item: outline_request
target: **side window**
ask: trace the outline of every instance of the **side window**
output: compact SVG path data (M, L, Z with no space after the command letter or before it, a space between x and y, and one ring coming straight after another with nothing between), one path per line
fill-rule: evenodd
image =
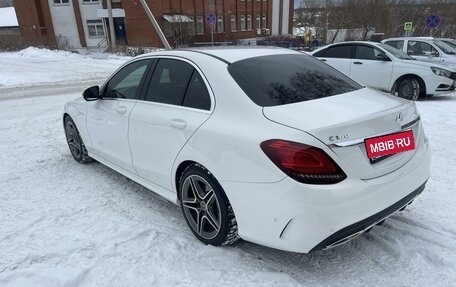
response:
M429 43L418 41L409 41L408 44L408 49L407 53L410 55L421 56L433 56L438 57L439 55L438 51L431 45Z
M384 43L395 48L401 50L403 49L404 41L402 40L396 40L392 41L388 41Z
M330 47L326 50L325 57L328 58L351 58L351 52L352 46L350 45L338 45L336 46Z
M146 101L156 102L177 105L182 105L189 81L192 76L194 68L189 64L180 60L170 59L160 59L154 71L146 96Z
M210 110L211 104L210 96L208 92L205 84L198 71L194 70L186 92L185 97L183 103L184 106L194 108L206 110Z
M361 45L357 45L356 48L355 58L357 59L372 60L380 60L376 57L380 54L382 54L383 53L379 50L373 47Z
M325 56L327 49L323 49L313 54L314 57L325 57Z
M130 64L124 67L113 76L107 85L105 97L115 98L138 99L140 91L139 86L147 68L151 60L141 60Z

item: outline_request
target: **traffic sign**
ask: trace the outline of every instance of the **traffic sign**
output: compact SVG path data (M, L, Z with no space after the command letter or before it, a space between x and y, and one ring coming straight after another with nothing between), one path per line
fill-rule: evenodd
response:
M404 25L404 29L405 31L409 31L412 30L412 22L405 22Z
M439 16L435 14L432 14L428 16L425 21L426 27L430 29L434 29L435 28L440 24L441 20Z
M214 25L216 22L216 17L214 13L210 12L206 15L206 22L210 25Z

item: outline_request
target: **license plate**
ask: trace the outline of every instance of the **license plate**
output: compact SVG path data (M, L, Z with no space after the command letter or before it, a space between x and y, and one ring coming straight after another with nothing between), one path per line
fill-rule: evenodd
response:
M410 151L415 149L415 145L414 138L412 129L406 131L400 132L377 137L365 139L365 145L368 156L370 160L385 156L396 154L402 152Z

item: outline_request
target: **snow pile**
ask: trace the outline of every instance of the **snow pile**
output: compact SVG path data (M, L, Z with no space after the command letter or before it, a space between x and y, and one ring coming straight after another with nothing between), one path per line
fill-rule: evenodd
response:
M27 48L17 52L10 52L11 55L14 59L14 55L16 55L21 58L27 59L31 59L38 58L43 59L64 60L68 58L78 58L81 56L76 53L74 53L66 51L58 50L52 50L33 47L29 47Z
M68 52L30 47L18 52L14 52L0 53L0 88L5 88L22 86L45 85L53 85L57 84L61 85L79 83L84 82L88 85L95 83L100 83L104 80L123 63L131 57L126 57L102 55L105 58L97 58L96 55L84 55Z

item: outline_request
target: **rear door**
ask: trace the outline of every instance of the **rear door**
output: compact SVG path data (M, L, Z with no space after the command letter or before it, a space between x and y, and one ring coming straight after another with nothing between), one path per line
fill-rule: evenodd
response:
M172 58L159 58L155 67L144 97L135 107L130 116L129 140L134 166L139 176L151 182L172 191L172 168L174 161L181 149L201 124L209 118L214 106L213 97L206 81L197 67L191 63L182 59Z
M365 44L355 44L355 56L353 61L351 62L350 77L361 84L374 88L385 90L389 90L393 66L393 62L379 59L377 56L381 54L386 56L384 52L373 46Z
M145 78L146 72L152 61L147 59L133 62L119 70L109 81L105 86L102 92L103 98L96 101L87 102L87 127L91 141L91 152L114 165L134 173L128 142L128 118L139 97L141 85Z
M352 59L351 60L352 54L352 44L343 44L331 46L314 54L314 56L338 70L348 76L350 76L351 63Z

